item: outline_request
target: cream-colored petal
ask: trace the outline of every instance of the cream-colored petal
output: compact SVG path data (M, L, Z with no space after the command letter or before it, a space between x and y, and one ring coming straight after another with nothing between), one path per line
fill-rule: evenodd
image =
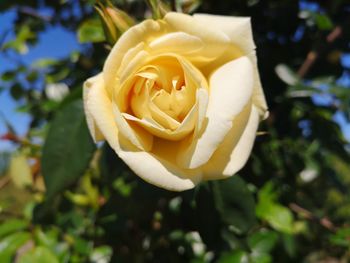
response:
M204 47L204 43L200 38L193 35L190 35L184 32L172 32L174 33L169 33L154 40L149 44L149 48L151 48L154 54L168 52L170 51L176 54L181 55L187 55L196 52L200 50Z
M112 108L119 132L126 138L134 145L138 148L142 150L149 151L151 150L153 143L153 136L147 132L142 129L133 129L125 119L122 115L118 108L116 104L112 102Z
M198 170L191 170L181 169L177 166L168 161L164 160L159 156L148 152L138 151L120 151L118 155L136 174L149 183L168 190L175 191L182 191L187 190L192 188L201 181L201 172Z
M209 101L206 116L206 123L202 133L199 134L199 138L194 138L190 145L183 144L183 149L177 160L180 166L191 169L196 168L206 163L221 143L232 126L232 121L243 109L246 104L250 101L253 90L253 67L250 61L247 57L242 57L224 65L211 75L209 86L210 90Z
M105 139L103 135L97 126L95 121L92 115L88 109L87 103L88 101L89 93L94 86L97 85L103 85L102 73L90 78L84 82L83 89L83 94L84 110L87 122L88 127L91 135L94 141L97 142Z
M110 145L115 151L120 151L119 137L119 133L115 119L112 109L112 104L104 85L104 80L102 74L98 74L93 80L92 84L89 88L89 91L84 99L86 111L88 112L87 118L93 119L96 125ZM90 131L94 131L90 126Z
M178 32L184 32L190 35L198 37L204 42L204 46L201 52L204 56L209 57L217 57L225 51L226 46L230 41L227 35L220 31L219 31L212 27L207 27L199 22L192 16L184 14L172 12L168 12L163 19L164 19L165 23L169 26L171 31Z
M207 107L208 99L208 92L204 89L198 89L197 92L197 99L195 104L189 113L176 130L172 130L166 129L158 123L152 119L146 118L140 119L136 117L126 113L122 114L124 118L130 121L137 123L142 127L155 136L164 139L172 141L177 141L182 139L188 135L194 130L196 125L198 125L197 122L201 123L203 120L205 111Z
M254 104L249 104L247 108L234 120L232 128L220 146L213 155L206 165L203 166L204 179L207 180L218 179L231 176L243 167L250 155L254 143L259 122L259 111Z
M253 102L259 110L261 120L264 119L268 116L266 100L261 85L259 74L257 66L257 62L255 48L255 44L253 38L250 17L244 17L222 16L204 14L196 14L192 16L200 23L206 27L215 28L218 30L220 30L228 36L233 44L241 49L244 54L250 59L253 65L254 69L254 81Z
M252 53L248 55L248 56L252 62L254 69L254 83L253 98L253 102L259 111L260 119L265 119L267 118L269 114L268 112L268 108L265 97L262 87L261 83L258 69L257 64L257 60L256 53L254 50Z
M121 65L124 57L128 54L129 60L141 51L142 47L139 43L146 42L150 39L157 38L165 33L164 29L161 24L157 21L153 20L146 20L141 23L132 27L128 30L119 38L117 42L113 47L111 51L106 60L103 70L105 83L106 83L106 88L111 95L116 85L121 73L124 69ZM132 54L127 52L131 50L131 49L137 47Z
M241 48L241 49L245 54L249 54L253 50L255 49L255 46L252 33L251 22L249 17L243 17L223 16L204 14L194 14L193 16L195 20L207 29L208 27L215 30L223 32L227 36L228 36L231 42Z

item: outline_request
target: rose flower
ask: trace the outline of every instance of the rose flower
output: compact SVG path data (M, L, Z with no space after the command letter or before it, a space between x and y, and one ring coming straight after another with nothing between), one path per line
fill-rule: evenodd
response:
M192 188L201 181L226 178L232 176L246 163L253 146L259 121L267 116L267 107L258 74L254 42L249 18L228 17L199 14L193 16L177 13L168 13L162 20L146 20L126 31L115 44L106 61L102 72L84 82L84 106L89 129L95 141L106 140L124 162L139 176L150 183L169 190L180 191Z

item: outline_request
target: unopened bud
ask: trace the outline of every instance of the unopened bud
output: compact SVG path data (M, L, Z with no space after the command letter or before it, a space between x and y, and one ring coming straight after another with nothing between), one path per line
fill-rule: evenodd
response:
M154 19L160 19L164 17L166 13L170 12L171 10L170 6L162 1L160 0L146 0L146 1L150 8L152 12L152 15Z
M135 24L134 19L124 12L116 7L108 0L107 0L102 3L102 1L96 1L95 8L99 15L101 19L105 35L108 42L112 45L114 45L121 35L132 26Z

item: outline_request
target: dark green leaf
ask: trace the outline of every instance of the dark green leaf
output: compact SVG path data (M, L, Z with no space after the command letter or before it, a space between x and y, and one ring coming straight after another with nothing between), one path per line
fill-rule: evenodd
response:
M209 184L205 183L202 183L196 193L196 215L198 230L202 238L206 244L210 248L215 248L220 245L221 239L220 233L221 227L220 217L214 203L213 195L210 189Z
M217 209L223 222L227 224L238 233L243 233L247 231L254 225L255 221L255 204L253 195L248 189L245 182L237 175L225 180L222 180L213 182L213 191L216 209Z
M218 263L242 263L247 262L247 253L241 250L239 250L229 253L225 253L219 258Z
M62 191L68 186L76 181L84 172L88 166L93 154L95 150L95 145L88 131L85 119L82 103L81 101L75 101L64 108L59 112L52 122L43 148L42 161L42 170L47 190L47 198L49 199Z
M8 71L4 72L1 76L1 79L4 81L10 81L14 80L14 79L16 76L16 71Z
M278 234L275 232L266 230L262 230L248 237L248 242L249 246L253 251L261 253L267 253L271 251L274 247L276 245L278 238Z
M10 93L13 99L18 100L23 97L24 91L22 87L19 83L15 83L10 89Z

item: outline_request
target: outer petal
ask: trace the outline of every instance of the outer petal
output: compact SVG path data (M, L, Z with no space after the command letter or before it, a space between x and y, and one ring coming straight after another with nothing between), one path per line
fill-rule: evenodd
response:
M87 103L88 101L89 94L92 88L96 85L101 85L101 80L102 76L101 75L102 73L90 78L84 82L83 89L83 95L84 109L88 127L91 135L94 141L97 142L105 139L103 135L97 126L95 120L94 120L92 115L88 109Z
M201 171L197 169L195 170L180 169L178 166L174 165L170 162L162 159L157 155L151 153L140 151L121 151L117 153L121 159L139 176L146 181L152 184L165 189L173 191L182 191L193 188L197 184L201 181Z
M207 28L215 28L219 30L225 34L229 38L231 42L238 46L245 54L249 54L253 50L255 49L255 45L253 39L251 26L251 22L249 17L244 17L222 16L203 14L196 14L192 16L204 27Z
M106 140L107 140L111 147L117 151L120 149L118 138L118 134L119 132L115 121L115 117L112 110L112 104L104 86L104 82L102 74L101 74L89 79L87 83L85 84L84 89L90 90L84 94L84 104L89 128L91 133L94 138L96 131L101 133Z
M195 14L194 18L206 27L219 29L228 36L233 44L241 49L245 55L249 57L254 67L254 89L253 102L259 110L260 118L264 118L268 117L266 100L262 89L258 70L257 65L257 61L256 57L255 46L252 33L251 22L249 17L236 17L222 16L203 14Z
M140 149L147 151L151 150L153 142L153 136L137 126L132 128L131 126L122 115L117 106L112 102L112 110L114 114L114 120L117 124L118 129L121 135L122 133L125 138L126 138L134 145L138 147Z
M248 55L248 56L253 63L254 69L254 83L253 98L253 102L259 111L260 119L265 119L267 118L269 114L268 112L268 108L263 90L261 84L259 73L257 66L257 60L256 53L255 51Z
M207 180L223 178L232 175L242 168L246 162L249 156L253 146L259 121L259 111L253 104L249 103L245 109L233 122L232 128L225 138L225 139L208 162L208 163L203 166L204 179Z
M243 109L245 105L249 102L252 95L253 87L253 67L247 57L242 57L226 64L213 73L210 79L210 90L209 101L206 116L207 122L202 134L199 134L199 138L194 138L189 146L183 145L184 149L181 150L177 160L180 166L191 169L199 167L207 162L218 147L222 142L232 126L232 121Z

